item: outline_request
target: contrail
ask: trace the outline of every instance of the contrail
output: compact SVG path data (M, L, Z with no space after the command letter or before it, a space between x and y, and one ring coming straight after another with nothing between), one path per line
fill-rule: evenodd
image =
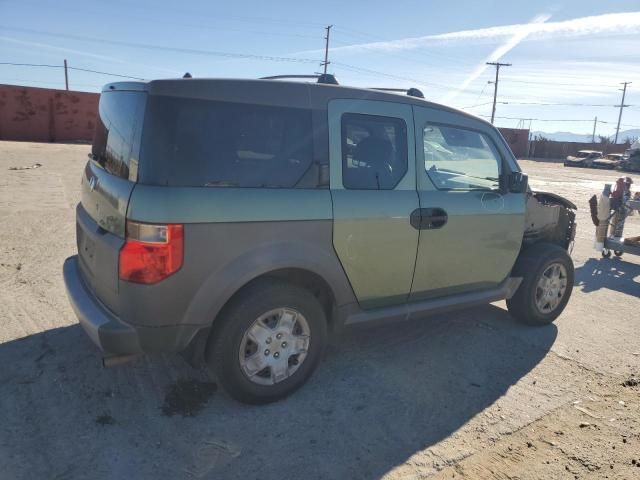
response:
M458 88L442 98L442 103L447 103L460 94L488 68L487 62L493 62L498 60L524 40L529 35L536 30L542 24L548 20L551 16L550 14L542 14L533 18L528 24L524 25L504 43L497 48L466 78Z
M412 50L435 44L469 40L493 40L511 37L518 34L522 29L529 29L527 39L540 39L587 36L601 34L610 34L623 35L640 33L640 12L625 12L575 18L571 20L535 24L532 28L531 23L506 25L479 29L466 30L386 41L372 42L351 45L332 48L330 52L359 53L381 51L392 51ZM321 52L323 50L311 50L295 54L308 54Z

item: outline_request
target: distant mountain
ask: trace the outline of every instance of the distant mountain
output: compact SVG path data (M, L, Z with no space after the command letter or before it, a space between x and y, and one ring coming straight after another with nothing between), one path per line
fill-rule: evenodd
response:
M541 136L554 141L579 142L591 142L591 134L578 134L570 132L553 132L553 133L537 131L532 132L532 137ZM621 130L619 133L618 140L620 144L627 138L635 139L640 138L640 129L630 129L628 130ZM596 134L596 142L598 138Z

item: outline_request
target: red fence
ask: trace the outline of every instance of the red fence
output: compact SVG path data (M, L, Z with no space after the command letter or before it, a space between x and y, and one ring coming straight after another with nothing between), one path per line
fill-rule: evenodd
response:
M95 93L69 91L8 85L0 85L0 140L12 140L42 142L57 142L92 141L97 113L99 94ZM577 149L590 148L596 149L599 145L567 144L563 142L532 142L530 156L547 158L552 157L562 157L574 153ZM528 144L529 130L523 129L499 128L502 134L516 157L520 158L528 156ZM607 152L623 151L625 146L608 146Z
M0 140L12 140L42 142L59 142L92 141L95 126L99 94L95 93L69 91L7 85L0 85Z
M507 142L515 157L520 158L527 157L528 151L529 129L498 128Z

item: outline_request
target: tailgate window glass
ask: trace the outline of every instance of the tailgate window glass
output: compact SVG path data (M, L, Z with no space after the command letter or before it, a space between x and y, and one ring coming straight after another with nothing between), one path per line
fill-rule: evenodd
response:
M312 163L312 139L311 110L170 97L149 96L141 153L140 182L149 184L179 186L291 188L299 182Z
M98 119L92 149L92 158L100 164L107 172L123 178L135 180L138 165L139 135L143 110L146 94L138 92L104 92L100 98Z

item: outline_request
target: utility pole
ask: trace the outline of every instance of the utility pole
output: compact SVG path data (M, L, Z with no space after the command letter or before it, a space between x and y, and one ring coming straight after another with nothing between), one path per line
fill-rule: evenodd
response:
M623 86L622 92L623 92L622 96L622 100L620 105L619 116L617 125L615 139L613 144L617 144L618 137L623 108L629 106L624 104L624 102L626 94L627 85L633 83L631 82L622 82Z
M64 64L65 82L65 86L67 91L69 90L68 77L68 72L67 61L68 60L64 59Z
M324 72L323 72L326 76L327 72L327 67L330 62L328 60L329 45L330 31L333 26L334 25L327 25L329 26L325 27L326 32L326 36L324 37L325 41L325 55L324 60L325 61L320 64L324 67Z
M592 137L592 143L595 143L595 137L597 121L597 115L594 120L594 123Z
M491 62L486 62L487 65L492 65L496 67L496 70L494 86L494 93L493 106L491 118L491 122L493 125L494 121L496 108L497 94L500 67L505 66L513 66L509 63Z

